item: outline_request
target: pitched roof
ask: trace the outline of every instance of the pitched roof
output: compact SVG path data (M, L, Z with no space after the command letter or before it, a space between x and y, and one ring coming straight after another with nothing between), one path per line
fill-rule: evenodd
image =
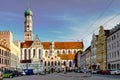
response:
M50 49L50 42L42 42L42 44L45 50L46 49Z
M21 48L28 48L32 45L33 41L26 41L21 43Z
M53 47L56 49L83 49L83 42L54 42L55 46ZM33 42L34 41L27 41L22 43L21 44L21 48L27 48L31 46ZM46 49L50 49L50 42L42 42L42 44L45 50Z
M83 43L81 42L55 42L55 49L83 49Z

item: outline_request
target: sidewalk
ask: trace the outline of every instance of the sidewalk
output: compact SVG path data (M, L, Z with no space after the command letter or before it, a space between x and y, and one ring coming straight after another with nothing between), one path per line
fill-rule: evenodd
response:
M73 72L69 72L65 74L64 73L60 73L61 76L65 76L72 77L91 77L91 74L87 73L85 76L84 73L77 73Z

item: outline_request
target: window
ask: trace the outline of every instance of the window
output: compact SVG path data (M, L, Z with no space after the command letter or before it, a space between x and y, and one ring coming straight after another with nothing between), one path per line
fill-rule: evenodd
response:
M50 66L50 62L48 62L48 66Z
M51 63L51 66L53 66L53 60Z
M68 53L70 54L71 53L69 49Z
M35 55L35 49L33 49L33 58Z
M31 50L29 48L29 59L31 59Z
M60 61L58 61L58 66L60 66Z
M39 60L41 56L41 50L39 48Z
M46 60L44 63L45 67L46 65Z
M64 53L65 53L64 49L63 52Z
M57 63L55 60L55 65L56 67Z
M57 51L57 54L59 54L59 51Z
M76 53L76 50L74 50L74 53Z
M117 56L120 56L119 51L118 49L117 54Z
M24 54L24 60L28 59L27 58L27 50L25 48L24 52L25 56Z
M48 53L48 51L44 52L47 53Z

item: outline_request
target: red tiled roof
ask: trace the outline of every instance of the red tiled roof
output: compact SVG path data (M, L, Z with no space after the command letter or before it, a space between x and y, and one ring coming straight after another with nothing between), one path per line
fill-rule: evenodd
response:
M45 50L46 49L50 49L50 42L42 42L42 44Z
M82 49L83 47L83 43L81 42L55 42L55 49Z
M33 41L26 41L21 43L21 48L28 48L32 45Z
M83 49L84 45L83 47L83 42L54 42L55 46L53 47L56 49ZM27 48L31 46L33 42L34 41L27 41L22 43L21 44L21 48ZM46 49L50 49L50 42L42 42L42 44L45 50Z

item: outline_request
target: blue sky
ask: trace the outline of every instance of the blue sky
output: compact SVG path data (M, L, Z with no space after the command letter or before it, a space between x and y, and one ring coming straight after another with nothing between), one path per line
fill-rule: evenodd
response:
M102 25L106 28L104 29L110 29L120 22L120 16L118 16L112 20L107 23L103 25L105 22L113 17L117 14L120 13L120 0L12 0L13 1L7 0L0 0L0 31L7 30L11 31L13 34L13 39L16 40L23 41L24 39L24 12L27 8L29 2L29 6L33 13L33 30L34 38L36 34L37 34L42 42L47 41L79 41L83 40L85 47L85 48L89 46L91 40L92 34L92 33L96 33L97 34L99 26ZM96 20L101 14L103 15L96 21ZM108 6L111 2L112 1L112 3L108 8ZM105 13L103 14L102 14L103 12Z

